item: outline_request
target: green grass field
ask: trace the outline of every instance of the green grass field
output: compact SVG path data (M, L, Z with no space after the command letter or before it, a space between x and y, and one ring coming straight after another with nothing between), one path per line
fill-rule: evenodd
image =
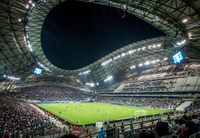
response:
M98 122L102 122L108 120L113 120L131 117L135 116L152 115L154 114L168 112L169 110L156 109L148 108L141 108L129 106L125 106L115 105L100 103L64 103L60 104L38 104L38 106L48 111L65 120L66 120L71 123L81 125L92 124Z

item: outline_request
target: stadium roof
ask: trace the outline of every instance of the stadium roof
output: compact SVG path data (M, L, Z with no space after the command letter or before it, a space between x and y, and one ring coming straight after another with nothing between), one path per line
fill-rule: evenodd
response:
M159 61L166 60L175 50L183 49L188 58L196 59L200 59L200 55L198 52L200 49L200 0L153 0L149 1L141 0L128 1L120 0L88 0L81 0L85 2L91 2L97 4L101 4L123 9L125 11L131 13L156 27L165 33L165 37L150 39L131 44L115 51L95 62L83 68L76 70L64 70L58 68L49 62L42 51L40 35L45 18L50 10L57 5L66 0L41 0L37 1L9 0L1 0L0 3L0 81L6 81L8 85L21 77L21 81L25 81L27 77L33 74L33 67L40 67L45 70L46 74L67 76L71 78L67 81L79 81L83 84L103 84L108 78L113 76L115 78L123 74L132 67L152 61Z

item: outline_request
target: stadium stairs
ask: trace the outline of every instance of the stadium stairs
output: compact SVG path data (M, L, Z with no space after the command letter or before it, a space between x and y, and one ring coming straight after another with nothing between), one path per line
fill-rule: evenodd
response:
M124 86L124 84L120 85L116 90L115 88L114 92L121 92L123 90Z
M178 111L185 111L187 107L188 107L193 103L192 99L191 101L186 100L188 101L185 101L179 105L176 109Z

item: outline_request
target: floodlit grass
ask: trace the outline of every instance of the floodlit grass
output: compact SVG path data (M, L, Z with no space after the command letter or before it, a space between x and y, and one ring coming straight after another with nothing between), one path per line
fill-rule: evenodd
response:
M102 122L108 120L113 120L130 117L136 116L151 115L161 113L168 112L168 110L157 109L149 108L141 108L129 106L124 106L108 104L100 103L63 103L61 104L38 104L40 107L50 112L71 123L76 124L82 125L91 124L98 122Z

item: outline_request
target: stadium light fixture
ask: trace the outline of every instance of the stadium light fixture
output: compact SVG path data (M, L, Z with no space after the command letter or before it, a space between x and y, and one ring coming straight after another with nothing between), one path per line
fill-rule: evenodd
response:
M181 46L185 44L186 42L185 38L184 40L181 41L176 43L178 46Z
M33 51L32 48L32 47L29 41L27 43L27 47L31 53Z
M185 17L182 21L182 23L187 23L188 21L187 17L186 19Z
M161 44L157 44L157 47L161 47Z
M192 33L189 32L188 34L188 38L191 39L192 39Z
M147 61L143 64L147 66L151 64L149 63L151 62Z
M27 9L29 9L29 5L27 3L26 8Z
M155 64L156 62L157 61L153 60L152 59L151 64Z
M124 4L123 7L125 11L127 9L127 5Z
M32 4L32 0L28 0L30 1L27 3Z
M100 65L105 66L106 66L106 62L104 62Z
M134 65L129 68L131 69L135 69L137 67Z
M130 50L126 53L130 54L134 53L134 50Z
M29 39L29 35L27 34L26 33L26 38Z
M167 61L169 59L166 57L162 60Z
M141 63L137 66L142 67L144 65Z
M88 85L86 86L92 87L99 86L99 83L97 82L98 83L88 82L84 85Z
M29 28L29 26L26 25L25 28L27 31Z
M147 47L150 49L153 47L150 45Z
M23 39L24 37L24 41L26 45L26 46L31 53L33 51L32 47L30 43L27 39L29 38L27 34L26 37L24 35Z
M142 51L146 50L146 47L142 47Z
M113 58L115 60L120 58L122 56L119 55Z
M110 59L106 61L101 64L103 66L105 66L111 62L112 62L112 59Z
M155 16L154 21L159 21L161 19L157 16Z
M3 75L3 77L8 79L10 80L17 81L21 79L18 77L11 76Z
M151 64L155 64L161 61L160 59L155 59L157 60L147 61L143 63L138 64L138 67L147 66ZM164 60L162 61L165 61L169 59L166 57L162 59ZM131 66L130 69L133 69L137 66Z
M26 38L27 37L23 36L25 44L28 42L26 42Z
M94 87L95 85L93 82L91 83L86 83L87 86Z
M44 65L39 62L38 61L38 65L45 69L47 71L49 71L49 68L45 67Z
M156 63L156 60L152 60L151 63L154 64Z
M18 20L18 22L21 22L22 21L19 17Z
M95 85L96 84L92 83L91 82L90 87L94 87Z
M126 56L126 53L122 53L121 55L122 57Z
M91 71L92 70L89 70L79 73L79 75L88 75Z
M79 79L75 80L79 83L80 83L80 80Z
M155 45L151 45L137 48L138 49L130 49L129 51L121 53L113 58L108 59L108 60L101 63L102 66L106 66L107 65L113 61L118 59L122 57L124 57L128 55L130 55L138 51L143 51L147 49L148 48L149 49L153 48L157 48L161 47L161 44L153 44Z
M157 59L156 62L160 62L160 59Z
M157 48L157 45L154 45L151 47L156 48Z
M104 82L108 82L112 80L113 80L113 76L108 76L105 80L104 78Z

